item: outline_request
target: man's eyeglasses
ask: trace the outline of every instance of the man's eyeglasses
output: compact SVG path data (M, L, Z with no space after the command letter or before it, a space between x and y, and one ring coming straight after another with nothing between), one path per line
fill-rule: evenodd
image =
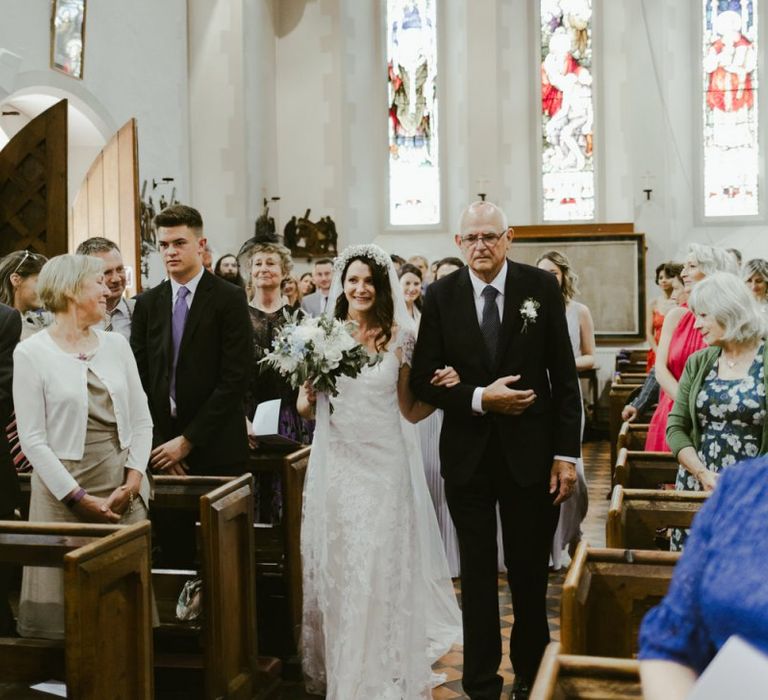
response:
M482 242L489 247L494 247L504 234L495 232L484 232L480 233L474 233L462 235L460 238L462 244L472 247L478 246L477 245Z

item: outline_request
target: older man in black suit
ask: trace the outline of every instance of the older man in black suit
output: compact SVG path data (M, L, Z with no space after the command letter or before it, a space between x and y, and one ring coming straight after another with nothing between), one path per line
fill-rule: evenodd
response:
M11 458L5 427L9 423L12 405L13 352L19 340L21 332L21 317L18 311L4 304L0 304L0 520L13 519L15 509L19 504L20 492L15 470ZM0 636L7 636L13 634L14 630L13 618L8 601L9 568L5 565L0 565Z
M418 397L445 410L440 443L440 455L448 505L457 530L460 551L464 632L463 686L472 700L499 699L503 680L497 673L502 653L497 591L496 508L500 510L505 560L515 616L509 651L516 676L512 698L526 698L550 635L545 611L549 552L559 513L559 504L571 495L576 479L575 463L580 453L580 393L560 290L551 274L506 259L512 236L502 211L490 202L475 202L463 212L456 240L469 265L431 284L426 295L412 368L412 387ZM448 365L456 368L462 383L450 388L434 386L430 381L435 370Z

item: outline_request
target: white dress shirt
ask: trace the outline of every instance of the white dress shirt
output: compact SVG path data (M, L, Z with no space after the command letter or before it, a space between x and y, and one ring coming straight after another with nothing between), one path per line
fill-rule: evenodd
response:
M112 328L112 332L117 332L124 336L127 340L130 340L132 312L132 306L130 306L128 300L123 297L121 297L118 303L112 312L108 312L103 321L93 327L103 331L109 321L109 317L111 314Z
M476 311L479 325L482 323L483 308L485 301L482 295L483 291L489 284L497 290L496 303L498 308L499 320L503 320L504 304L504 296L508 266L506 260L495 278L489 283L487 283L480 279L469 268L469 275L473 290ZM482 400L483 392L486 387L476 387L472 396L472 409L474 413L482 415L486 413L482 407ZM574 464L578 461L574 458L559 455L555 455L554 459L569 462Z

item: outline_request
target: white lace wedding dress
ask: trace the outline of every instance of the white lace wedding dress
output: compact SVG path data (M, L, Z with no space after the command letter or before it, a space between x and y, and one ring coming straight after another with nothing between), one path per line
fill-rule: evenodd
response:
M339 396L332 399L333 411L329 414L327 398L318 397L316 432L305 485L302 542L304 598L302 640L303 667L309 693L325 693L328 700L412 700L431 697L431 688L443 681L432 673L431 664L461 639L460 617L435 516L426 485L415 428L401 419L396 388L401 361L409 362L414 336L406 331L393 340L379 365L366 369L355 379L344 377L338 381Z

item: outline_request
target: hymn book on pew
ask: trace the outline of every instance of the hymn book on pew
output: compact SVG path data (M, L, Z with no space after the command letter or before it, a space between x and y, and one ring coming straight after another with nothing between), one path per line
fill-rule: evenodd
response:
M280 433L280 417L281 399L275 399L258 404L252 422L251 433L258 441L261 446L269 448L290 449L301 447L300 443Z

